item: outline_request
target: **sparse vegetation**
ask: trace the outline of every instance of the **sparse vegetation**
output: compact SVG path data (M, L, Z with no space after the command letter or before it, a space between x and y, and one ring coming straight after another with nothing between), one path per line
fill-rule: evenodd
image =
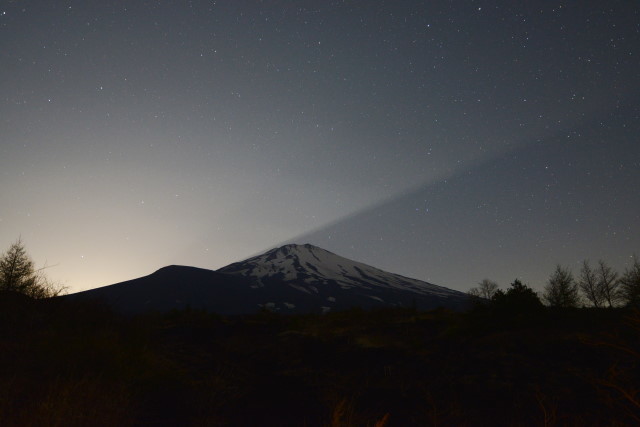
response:
M634 258L632 266L626 270L624 274L620 280L621 286L620 292L626 305L631 307L640 308L640 262L635 256Z
M640 421L640 313L627 298L628 307L618 307L605 297L592 301L594 307L578 308L564 304L545 308L534 290L517 279L505 290L496 289L488 279L479 285L487 292L467 313L441 309L425 312L414 309L351 310L321 315L316 314L288 316L265 311L254 315L226 317L193 309L126 317L99 303L55 298L33 299L15 291L0 298L0 402L0 417L3 425L211 425L404 426L473 425L567 425L571 426L632 425ZM621 279L625 298L632 294L640 266L637 260ZM597 285L603 276L601 263L599 272L584 268L580 279ZM559 267L551 278L571 282ZM603 275L616 280L611 271Z
M5 367L0 374L0 417L5 425L144 425L246 425L389 426L472 425L489 421L493 425L538 425L553 421L563 425L627 425L639 414L630 397L636 396L637 373L638 331L627 319L640 317L627 309L546 310L535 304L537 315L516 317L512 311L496 310L483 304L464 314L443 310L424 312L409 309L353 310L323 315L285 316L267 312L249 316L225 317L194 310L122 318L103 305L54 300L27 300L17 321L0 323L0 363ZM531 302L530 288L516 282L501 298Z
M616 272L601 259L598 264L597 273L597 288L602 297L603 301L610 307L616 306L620 300L622 296L619 289L620 281L618 277L618 273Z
M478 285L478 286L470 289L468 293L473 297L482 298L488 300L492 299L495 294L499 288L497 283L488 279L483 279Z
M0 291L7 293L18 293L32 298L39 299L55 297L63 293L66 288L51 281L44 275L43 268L39 269L35 269L33 262L27 253L22 241L19 239L13 243L5 253L0 256Z
M601 308L604 304L604 296L600 287L596 271L592 269L587 259L583 263L578 281L579 288L586 301L595 308Z

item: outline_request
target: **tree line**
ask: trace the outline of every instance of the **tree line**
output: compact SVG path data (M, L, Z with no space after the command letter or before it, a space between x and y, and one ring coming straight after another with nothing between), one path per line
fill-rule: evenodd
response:
M552 307L559 307L563 308L589 306L598 308L627 306L640 308L640 261L634 256L632 266L621 275L615 271L604 261L600 260L596 266L592 267L588 260L584 260L579 274L576 278L569 268L558 265L547 281L541 297L532 289L517 279L504 291L492 280L484 279L477 286L470 289L468 293L479 301L486 300L492 301L499 305L513 304L533 307L545 305ZM60 295L67 289L63 286L52 282L43 274L44 268L36 269L34 263L27 253L22 241L18 238L0 258L0 291L19 293L36 299L48 298Z
M604 261L600 260L596 266L592 267L588 260L584 260L578 276L574 276L570 268L557 265L555 270L550 276L543 290L541 297L532 289L516 279L506 291L501 290L496 282L488 279L482 280L477 286L470 289L468 293L479 301L487 300L499 303L509 300L521 302L525 300L534 305L543 303L550 307L570 308L575 307L593 307L597 308L612 307L633 307L640 308L640 261L634 256L631 267L627 268L622 275L615 271Z

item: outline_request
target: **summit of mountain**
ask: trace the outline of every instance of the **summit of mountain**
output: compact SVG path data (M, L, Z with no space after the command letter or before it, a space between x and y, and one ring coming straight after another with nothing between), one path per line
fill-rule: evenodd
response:
M69 298L82 298L101 299L120 311L135 313L147 311L165 311L188 308L203 309L225 315L250 314L262 309L283 313L320 313L357 307L368 309L379 307L415 307L419 309L442 307L453 309L463 309L469 302L466 294L430 283L392 273L355 261L340 256L311 244L288 244L268 251L262 254L231 264L216 271L193 267L173 265L164 267L147 276L70 295Z

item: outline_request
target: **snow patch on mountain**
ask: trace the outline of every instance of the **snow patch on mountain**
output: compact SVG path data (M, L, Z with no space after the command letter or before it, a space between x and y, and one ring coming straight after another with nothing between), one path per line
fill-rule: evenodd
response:
M426 282L383 271L374 267L345 258L325 250L309 244L302 245L290 244L269 251L261 255L221 268L220 272L252 278L259 286L263 286L269 279L278 279L294 289L310 294L318 294L323 286L332 283L345 290L356 288L369 290L376 289L387 289L403 291L408 291L427 296L437 296L441 298L460 298L460 292ZM382 300L380 297L372 296L373 299Z

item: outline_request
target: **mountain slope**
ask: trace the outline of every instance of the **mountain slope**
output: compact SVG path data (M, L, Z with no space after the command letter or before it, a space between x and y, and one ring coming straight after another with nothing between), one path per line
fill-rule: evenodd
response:
M350 260L309 244L301 245L292 244L273 249L265 253L222 268L218 271L226 274L247 278L253 282L252 289L269 288L287 286L300 292L299 297L306 295L317 301L323 311L359 306L365 308L380 306L415 306L419 308L428 309L440 306L457 309L465 306L467 302L466 294L429 283L387 272L365 264ZM276 304L275 308L286 312L290 307Z
M287 245L269 251L261 255L225 267L217 271L185 266L171 266L165 267L147 276L66 296L70 299L98 299L103 300L118 310L130 313L149 311L166 311L186 308L203 309L225 315L254 313L262 308L283 313L317 313L356 307L369 308L394 306L415 307L428 310L440 306L459 310L467 304L466 294L428 283L386 272L339 256L311 245Z
M102 300L123 312L136 313L147 311L169 311L173 309L183 309L188 307L205 309L222 314L235 314L239 311L244 312L255 311L255 302L251 309L247 306L252 303L246 292L250 285L248 281L240 277L233 277L210 270L192 267L171 265L160 269L150 275L111 285L69 295L64 298Z

